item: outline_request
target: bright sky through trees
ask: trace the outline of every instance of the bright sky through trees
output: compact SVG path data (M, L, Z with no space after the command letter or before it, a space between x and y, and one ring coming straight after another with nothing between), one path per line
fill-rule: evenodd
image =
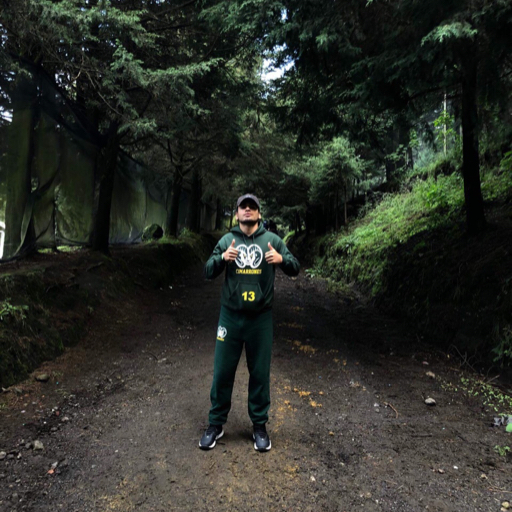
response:
M274 68L272 60L266 58L263 62L261 76L264 81L267 82L277 79L283 76L284 72L290 69L293 65L293 63L290 63L283 67L278 68Z

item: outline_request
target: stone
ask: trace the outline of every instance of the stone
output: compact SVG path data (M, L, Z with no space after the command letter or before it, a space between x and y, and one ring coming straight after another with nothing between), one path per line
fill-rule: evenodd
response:
M35 380L39 382L48 382L50 378L49 374L43 373L35 376Z
M33 450L36 451L40 451L44 450L44 446L42 442L38 440L35 440L33 443Z
M7 453L2 451L1 453L0 451L0 461L5 459L7 457Z
M159 239L163 237L163 231L162 227L157 224L152 224L144 229L142 236L142 240L145 241L154 240Z
M430 398L425 399L425 401L424 403L429 406L435 406L436 404L436 403L435 399L428 397Z

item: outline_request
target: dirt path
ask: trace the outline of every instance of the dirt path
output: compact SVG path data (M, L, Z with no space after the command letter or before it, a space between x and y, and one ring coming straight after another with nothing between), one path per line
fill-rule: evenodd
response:
M502 501L512 500L512 474L509 461L496 453L493 446L511 444L503 429L492 427L493 415L449 386L461 378L443 354L415 352L415 333L354 299L326 294L322 281L278 277L274 315L276 325L272 381L273 402L269 426L273 449L264 455L254 451L250 438L251 427L246 410L247 370L241 364L234 392L234 405L222 439L214 450L205 453L196 446L207 421L215 333L219 304L220 282L202 282L199 272L190 272L168 289L148 292L103 312L83 343L41 369L52 377L45 384L31 380L17 386L16 399L0 411L0 477L0 510L10 511L250 511L500 511ZM423 400L432 396L438 404L429 408ZM35 451L33 441L42 441L44 449Z

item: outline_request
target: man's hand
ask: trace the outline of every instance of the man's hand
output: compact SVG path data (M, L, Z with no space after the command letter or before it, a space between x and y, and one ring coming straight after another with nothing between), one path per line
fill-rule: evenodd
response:
M265 258L268 264L278 265L282 263L283 259L283 257L272 247L270 243L268 243L269 251L265 254Z
M230 246L229 246L227 250L223 253L222 257L224 261L229 262L234 261L237 259L239 251L234 247L235 245L235 240L234 238Z

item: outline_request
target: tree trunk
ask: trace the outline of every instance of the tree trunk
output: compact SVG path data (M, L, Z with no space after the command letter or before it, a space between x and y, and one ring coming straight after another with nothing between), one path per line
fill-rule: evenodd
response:
M306 206L305 223L305 228L306 236L309 236L313 228L314 220L314 213L311 207L308 203Z
M410 147L409 146L407 150L408 158L408 169L412 170L414 167L414 160L413 149Z
M394 166L390 159L386 157L385 162L385 171L386 181L389 185L391 183L394 175Z
M18 83L13 94L13 118L8 130L8 147L6 179L5 242L3 257L6 259L14 256L20 252L34 249L35 235L32 214L33 207L31 193L32 163L34 152L34 132L37 114L37 88L34 80L23 75L17 77Z
M486 225L480 179L477 99L477 63L473 55L466 58L462 83L462 119L463 141L463 173L467 228L469 233L476 233L481 231Z
M201 197L201 183L200 174L198 170L194 169L192 177L191 194L189 204L189 208L187 220L187 226L192 232L199 233L200 229L200 219Z
M324 235L327 231L327 214L326 210L325 205L321 205L323 206L318 206L314 207L313 217L315 225L314 230L316 235Z
M176 169L171 189L171 200L167 212L167 219L165 231L166 235L174 237L178 236L178 231L179 211L182 187L182 180L181 169Z
M446 91L444 95L443 109L443 113L445 121L443 124L443 145L444 155L446 158L447 152L447 126L446 122L447 106L447 96Z
M347 207L348 195L347 190L348 192L348 188L345 184L344 191L344 223L346 228L348 225L348 212Z
M230 211L230 218L229 229L231 230L233 227L234 214L233 213L236 207L236 203L235 205L231 206Z
M220 198L218 198L216 202L216 215L215 226L215 230L218 231L222 229L223 211L222 204L220 200Z
M117 165L119 150L119 136L118 131L119 123L111 121L105 142L99 154L99 160L97 163L97 169L99 176L97 183L97 193L98 197L95 212L91 246L93 250L99 251L105 254L109 254L110 217L115 176Z
M301 234L301 220L300 216L298 212L295 212L295 216L296 232L297 234Z
M335 231L338 232L339 230L339 192L338 187L336 184L335 193L335 203L334 207L335 209Z

